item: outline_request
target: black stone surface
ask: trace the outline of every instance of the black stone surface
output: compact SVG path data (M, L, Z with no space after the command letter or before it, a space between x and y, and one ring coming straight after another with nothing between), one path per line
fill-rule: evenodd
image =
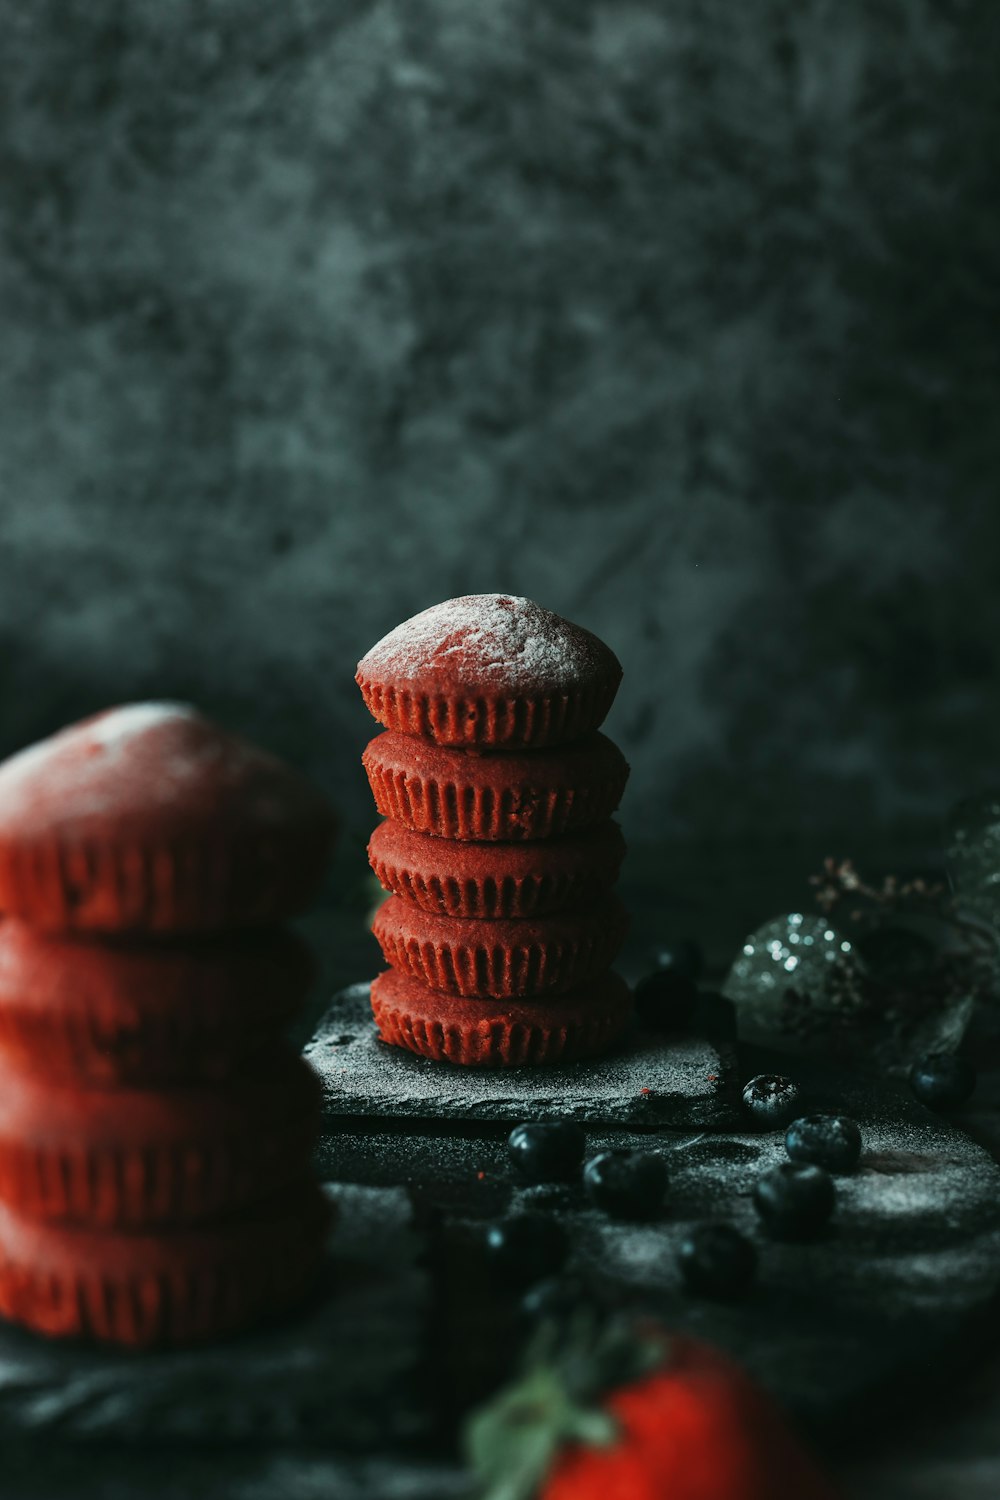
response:
M329 1272L311 1301L281 1325L202 1349L128 1354L48 1341L16 1328L0 1324L0 1445L13 1436L173 1444L280 1445L309 1440L346 1453L376 1453L428 1429L428 1400L418 1378L430 1312L428 1272L417 1260L424 1243L414 1230L411 1201L399 1187L330 1186L340 1212L331 1236Z
M473 1500L468 1480L455 1465L413 1458L403 1463L391 1458L351 1459L308 1450L267 1452L257 1448L209 1452L148 1444L139 1447L48 1445L43 1448L6 1441L2 1452L2 1500L113 1500Z
M673 1327L686 1328L731 1350L782 1403L816 1433L837 1435L846 1419L857 1423L890 1406L912 1382L931 1386L969 1357L969 1331L990 1306L1000 1283L1000 1167L959 1128L930 1114L896 1087L885 1090L843 1082L825 1089L802 1070L803 1094L811 1108L844 1108L861 1124L865 1150L855 1175L837 1179L838 1204L828 1232L811 1244L778 1244L763 1234L750 1198L755 1180L768 1167L785 1158L782 1132L669 1134L655 1139L626 1132L588 1131L588 1151L620 1143L664 1150L672 1183L663 1216L653 1224L621 1224L592 1209L580 1188L520 1185L505 1160L504 1136L357 1133L330 1136L323 1145L324 1170L378 1179L404 1170L418 1199L441 1215L452 1281L450 1291L456 1326L456 1390L486 1390L495 1364L481 1352L511 1350L509 1309L493 1300L477 1251L483 1224L509 1212L553 1211L569 1229L574 1243L573 1267L585 1273L596 1296L655 1312ZM678 1244L693 1224L728 1221L751 1237L759 1252L758 1276L749 1297L731 1306L694 1299L684 1292L676 1260Z
M735 1042L731 1011L727 1003L703 997L689 1032L672 1039L633 1027L619 1047L603 1059L553 1068L470 1069L421 1058L378 1041L369 1006L369 985L365 983L348 987L337 994L304 1052L323 1081L327 1116L517 1123L525 1119L569 1118L599 1124L634 1128L720 1128L739 1121Z
M690 1330L730 1349L760 1382L811 1428L833 1430L846 1416L862 1416L868 1403L884 1401L895 1383L908 1384L918 1370L929 1382L939 1379L948 1359L962 1353L962 1326L989 1308L1000 1280L1000 1172L979 1148L939 1122L895 1117L865 1120L866 1152L855 1176L837 1179L838 1202L829 1232L808 1244L777 1243L763 1235L749 1196L753 1181L766 1168L785 1158L780 1136L705 1138L671 1153L672 1199L663 1223L622 1228L575 1204L563 1210L577 1246L577 1261L605 1286L627 1287L637 1306L658 1312L673 1326ZM699 1301L684 1294L675 1253L686 1229L709 1218L731 1223L756 1241L759 1257L757 1281L749 1296L734 1306Z

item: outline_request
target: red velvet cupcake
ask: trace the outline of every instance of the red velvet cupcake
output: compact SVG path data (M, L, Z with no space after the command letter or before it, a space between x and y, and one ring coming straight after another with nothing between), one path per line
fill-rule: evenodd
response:
M16 1066L82 1085L109 1086L224 1079L242 1071L260 1054L280 1041L282 1030L301 1007L315 971L311 953L297 937L280 930L180 942L95 942L41 935L19 921L0 923L0 1054Z
M555 750L481 754L446 748L388 730L371 740L362 758L379 812L411 829L452 839L490 842L547 839L607 821L619 805L628 775L628 765L616 745L599 733L580 743Z
M0 1202L24 1217L89 1224L95 1228L179 1225L230 1213L307 1176L319 1120L321 1093L319 1080L304 1061L289 1054L270 1062L268 1069L223 1086L147 1091L117 1089L82 1091L37 1075L8 1071L0 1094Z
M417 833L388 818L376 829L368 845L369 862L384 889L408 899L426 911L447 916L485 919L530 917L589 905L616 882L626 846L619 826L610 821L562 838L543 841L479 844Z
M396 627L367 653L358 666L356 678L371 714L388 728L448 746L504 748L563 745L590 735L604 720L620 684L622 667L612 651L593 634L527 599L503 594L466 595L432 606Z
M221 731L185 705L148 703L115 709L90 718L15 756L0 767L0 909L46 931L168 933L216 930L278 922L300 910L313 896L324 873L333 838L333 815L321 793L300 775L270 755Z
M593 974L607 969L618 952L627 930L627 916L620 902L610 894L590 907L539 917L486 921L429 914L400 896L391 896L377 912L372 929L389 965L434 989L471 998L539 998L571 990Z
M481 1067L561 1064L606 1052L625 1029L631 1014L631 998L626 984L612 972L591 980L570 994L526 1002L470 1000L429 990L423 983L392 969L376 978L371 987L372 1008L381 1040L434 1060Z
M332 1206L314 1184L300 1185L222 1222L159 1233L101 1231L92 1227L56 1225L31 1219L0 1205L0 1315L49 1337L83 1338L133 1347L194 1344L228 1335L283 1311L306 1294L319 1272L333 1215Z

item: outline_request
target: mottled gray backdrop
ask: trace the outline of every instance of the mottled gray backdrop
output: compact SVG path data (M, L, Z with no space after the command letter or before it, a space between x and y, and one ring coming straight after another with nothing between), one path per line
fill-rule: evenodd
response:
M351 682L357 656L399 618L451 594L500 588L531 595L595 629L618 650L628 673L610 726L635 764L627 830L717 839L829 828L843 835L929 822L953 796L995 779L998 756L1000 361L997 254L1000 237L1000 5L980 0L193 0L0 0L0 521L0 750L107 702L149 695L185 696L311 768L358 828L372 821L356 761L371 729Z

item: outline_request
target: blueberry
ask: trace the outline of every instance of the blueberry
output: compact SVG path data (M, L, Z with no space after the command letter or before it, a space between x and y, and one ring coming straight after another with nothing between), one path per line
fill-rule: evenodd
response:
M700 945L692 939L682 939L660 949L657 954L657 961L660 968L688 978L694 982L699 979L704 969L704 956Z
M693 979L672 969L660 969L648 974L637 983L633 992L636 1012L641 1023L649 1029L661 1031L675 1031L684 1029L689 1023L698 1000L698 991Z
M799 1106L799 1091L797 1085L785 1076L761 1074L751 1079L744 1087L742 1097L744 1108L761 1128L777 1128L786 1124L793 1118Z
M585 1132L580 1125L572 1121L535 1122L517 1125L509 1136L507 1146L509 1157L521 1177L527 1181L539 1183L575 1180L579 1175L586 1145Z
M861 1132L856 1122L847 1117L831 1115L810 1115L794 1120L785 1133L785 1146L788 1154L793 1160L817 1165L832 1173L847 1174L853 1172L859 1160L862 1144Z
M910 1082L914 1093L919 1100L933 1109L948 1110L958 1108L970 1098L976 1085L976 1071L970 1063L954 1053L936 1052L926 1054L914 1066L910 1074Z
M520 1299L520 1311L527 1322L532 1323L544 1320L561 1324L569 1322L584 1304L585 1294L582 1286L577 1280L567 1277L552 1276L532 1284Z
M617 1148L603 1152L586 1162L583 1175L584 1185L593 1204L613 1217L625 1219L652 1219L658 1216L662 1208L668 1184L668 1176L665 1161L659 1154Z
M729 1224L708 1224L695 1227L682 1241L678 1250L678 1264L685 1284L690 1291L703 1296L722 1299L738 1297L750 1284L756 1271L757 1253L752 1243Z
M513 1286L524 1287L559 1270L567 1258L569 1245L566 1233L554 1220L537 1215L522 1215L491 1225L487 1232L485 1244L488 1256L500 1279Z
M854 937L855 951L860 954L870 977L879 983L889 985L903 984L925 974L934 965L935 949L930 940L921 933L897 926L880 925Z
M764 1226L773 1237L783 1239L807 1239L817 1234L830 1218L835 1204L835 1188L829 1173L819 1166L795 1162L784 1162L762 1175L755 1184L753 1201Z

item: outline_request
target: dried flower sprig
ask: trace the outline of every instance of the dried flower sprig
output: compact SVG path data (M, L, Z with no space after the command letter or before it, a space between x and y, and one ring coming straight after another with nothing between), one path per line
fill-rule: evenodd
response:
M846 933L855 928L855 954L832 966L821 1006L789 985L784 998L782 1024L787 1031L803 1040L821 1036L834 1051L852 1049L860 1030L873 1026L901 1037L928 1018L969 996L985 999L995 996L1000 936L994 929L967 914L956 894L945 883L916 878L906 880L889 873L878 884L864 879L851 859L830 857L810 880L819 909ZM910 965L896 972L873 970L866 961L873 937L906 939L909 921ZM926 931L929 919L942 941L934 942L914 936L913 926Z
M904 880L893 874L884 876L880 885L865 881L850 858L826 857L820 873L809 877L819 909L827 915L847 916L853 923L882 926L889 917L929 917L951 929L957 938L959 946L971 958L996 959L1000 943L1000 934L965 910L958 895L944 882L933 882L920 877Z
M896 911L902 908L932 909L939 916L954 906L954 899L944 883L931 883L920 877L905 881L893 874L885 875L880 886L873 885L862 878L852 860L827 857L820 873L809 878L809 883L814 886L817 904L824 913L830 913L849 897L866 900L874 906Z

